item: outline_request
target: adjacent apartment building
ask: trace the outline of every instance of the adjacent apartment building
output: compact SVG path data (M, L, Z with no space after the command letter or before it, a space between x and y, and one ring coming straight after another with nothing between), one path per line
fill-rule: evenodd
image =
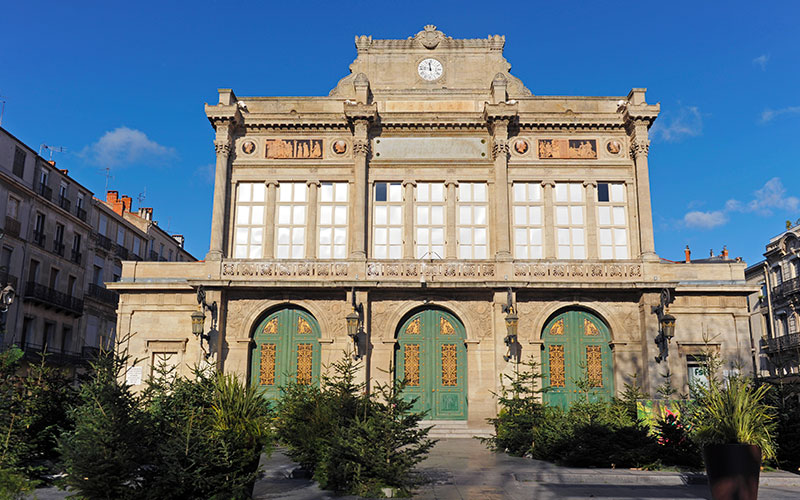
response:
M22 348L28 359L38 359L41 351L47 352L49 361L68 366L78 366L88 360L115 336L117 293L106 288L105 282L120 279L122 260L195 260L183 247L183 236L170 237L152 221L152 208L142 208L137 215L130 213L130 198L119 207L116 191L110 191L105 202L94 198L92 192L69 175L68 171L59 169L4 129L0 128L0 212L5 213L0 244L0 286L13 285L17 296L6 314L6 327L0 347L16 344Z
M660 112L639 87L615 97L538 96L508 71L511 66L503 56L504 36L455 40L430 25L407 39L385 40L356 36L357 59L329 95L317 97L237 97L231 89L220 89L218 102L204 107L215 132L216 171L210 250L203 263L123 262L122 279L109 286L120 293L118 332L134 334L126 348L145 363L132 368L129 381L136 386L164 355L186 373L198 362L211 362L224 371L238 374L273 398L289 380L315 384L325 366L349 353L363 354L360 376L370 384L405 378L409 393L433 421L459 421L470 430L480 430L495 413L501 373L511 373L518 355L540 362L549 403L564 405L579 397L609 398L637 376L646 391L654 393L668 369L677 390L686 393L689 378L706 349L713 349L731 363L751 360L744 264L733 259L678 263L662 260L655 252L650 198L648 130ZM659 349L654 340L663 332L659 318L675 317L674 336ZM198 325L198 296L213 308Z

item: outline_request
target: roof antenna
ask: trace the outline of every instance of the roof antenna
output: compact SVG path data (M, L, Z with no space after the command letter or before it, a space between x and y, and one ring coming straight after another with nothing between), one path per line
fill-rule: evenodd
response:
M0 95L0 126L2 126L2 123L4 112L6 101L4 98L5 96Z
M66 148L59 146L48 146L47 144L41 143L39 150L39 156L42 156L42 150L49 150L49 156L48 160L51 161L53 160L53 153L56 152L61 153L66 152Z
M139 206L140 208L143 202L146 198L146 187L145 185L143 192L139 193L137 197L137 198Z
M114 179L114 175L110 174L110 170L109 166L104 168L100 171L104 171L106 179L105 184L105 191L107 194L108 190L109 182L110 179Z

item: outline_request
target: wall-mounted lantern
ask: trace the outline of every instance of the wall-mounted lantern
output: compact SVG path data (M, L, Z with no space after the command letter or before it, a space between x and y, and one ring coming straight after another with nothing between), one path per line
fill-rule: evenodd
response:
M6 325L6 314L10 306L14 301L16 296L16 292L12 285L7 284L0 293L0 342L2 342L2 337L5 333Z
M205 292L202 286L199 286L197 292L197 300L200 307L192 313L191 318L192 332L200 341L201 350L204 352L205 359L208 359L211 353L210 336L211 331L216 331L217 323L217 304L215 300L212 304L207 304ZM210 311L211 315L211 327L208 333L205 332L204 325L205 315L206 311ZM208 351L203 346L204 339L208 345Z
M356 304L354 287L351 291L352 311L346 316L347 332L348 336L352 339L354 346L354 359L359 360L366 354L366 335L364 329L364 311L362 303Z
M651 313L656 314L659 322L659 332L654 341L659 349L659 354L655 357L655 361L659 363L665 360L668 356L669 343L674 336L676 318L667 312L667 308L674 300L673 293L668 289L662 289L660 296L660 302L658 306L652 306Z
M507 299L507 304L503 306L502 312L506 314L505 321L507 330L507 334L504 339L504 343L508 348L508 353L502 357L507 361L514 359L516 363L520 363L521 353L521 346L518 341L518 324L519 318L515 311L513 300L512 291L509 287Z

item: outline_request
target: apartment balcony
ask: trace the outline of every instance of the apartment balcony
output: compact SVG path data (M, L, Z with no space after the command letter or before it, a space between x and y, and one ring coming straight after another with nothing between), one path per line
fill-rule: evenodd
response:
M33 237L33 242L38 246L42 248L44 248L45 247L46 237L43 231L40 231L34 230Z
M44 184L39 184L36 191L38 194L47 200L50 201L52 200L52 189L46 185Z
M791 333L774 338L766 339L766 351L769 353L777 353L789 350L800 350L800 333Z
M5 224L4 229L4 233L15 237L20 237L21 226L21 222L7 215L5 218Z
M141 261L144 259L138 255L134 253L130 253L129 258L130 260L137 261Z
M87 211L79 206L76 206L75 213L76 216L80 219L85 222L87 218Z
M61 208L68 212L70 212L71 202L67 198L63 196L59 196L59 200L58 203Z
M71 255L70 260L75 263L79 265L82 263L82 254L79 250L73 249L71 251Z
M127 248L124 247L120 245L117 245L116 249L116 254L123 260L128 260L129 253Z
M150 251L149 254L149 259L147 260L155 262L159 261L159 257L158 253L154 252L155 251Z
M45 361L56 365L77 365L82 364L87 361L81 352L63 350L52 346L33 343L26 343L20 348L23 352L23 359L35 362L39 362L43 356Z
M773 293L776 299L784 298L788 298L792 295L800 293L800 277L796 277L785 281L776 287L773 288Z
M0 288L7 286L5 285L11 285L16 291L17 289L18 277L10 275L7 268L1 266L0 271Z
M95 239L99 247L109 251L113 248L113 242L108 238L98 233L94 233Z
M25 288L23 298L24 300L37 303L47 308L53 308L75 316L81 316L83 313L84 302L81 300L48 287L34 282L27 282Z
M119 295L116 291L109 290L104 287L94 284L90 284L88 290L87 295L99 301L115 307L118 305Z
M54 241L53 244L53 252L58 255L62 257L64 256L65 250L65 246L63 242L58 241Z

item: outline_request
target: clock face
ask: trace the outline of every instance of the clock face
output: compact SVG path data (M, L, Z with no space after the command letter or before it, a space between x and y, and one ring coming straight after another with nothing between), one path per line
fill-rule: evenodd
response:
M421 78L427 81L434 81L441 77L443 70L443 66L437 59L427 58L420 62L418 66L418 72Z

